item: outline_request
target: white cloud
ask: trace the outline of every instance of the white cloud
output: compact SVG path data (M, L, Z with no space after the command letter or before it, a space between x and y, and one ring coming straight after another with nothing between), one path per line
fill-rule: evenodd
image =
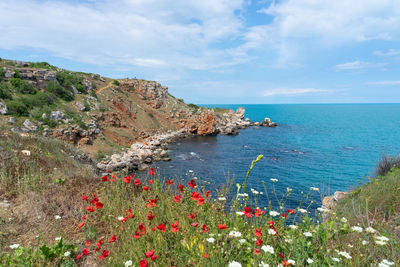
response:
M357 70L371 68L377 68L386 65L385 63L379 63L365 62L357 60L356 61L339 64L335 66L335 68L337 71L346 70Z
M262 92L263 96L284 96L297 95L315 93L326 93L330 91L325 89L305 88L279 88L277 89L269 90Z
M386 51L378 50L374 51L373 54L379 56L393 56L400 55L400 50L396 49L390 49Z
M400 85L400 81L379 81L375 82L368 82L365 84L370 85Z
M240 57L234 56L214 45L228 39L234 39L241 35L243 28L243 22L240 17L236 15L235 11L242 9L242 0L227 1L223 0L165 0L161 1L151 0L141 1L125 0L108 0L82 3L76 2L23 0L16 2L12 0L2 0L0 6L0 48L9 49L26 48L44 50L56 56L96 65L120 65L159 68L168 68L210 69L222 66L237 64L246 60L244 55Z
M280 55L281 65L295 60L305 53L312 53L313 49L322 47L333 47L351 43L356 43L371 40L391 40L400 38L400 6L398 1L388 0L310 0L284 0L279 2L274 1L266 7L259 10L258 12L263 13L269 16L273 16L273 22L265 27L264 39L260 38L259 47L267 46L274 47Z

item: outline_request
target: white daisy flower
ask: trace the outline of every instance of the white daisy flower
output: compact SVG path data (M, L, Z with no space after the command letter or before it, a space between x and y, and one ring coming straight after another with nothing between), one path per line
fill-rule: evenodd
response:
M19 248L20 245L18 244L14 244L9 246L11 249L15 249Z
M276 231L272 229L268 229L268 234L272 235L276 235Z
M315 262L310 258L309 258L305 261L307 261L307 263L311 264Z
M364 240L362 240L362 245L368 245L370 243L368 241Z
M57 215L55 215L55 219L57 220L61 219L61 216Z
M271 178L270 181L275 182L279 181L277 180L279 179Z
M363 228L358 226L354 226L350 228L352 229L352 230L360 233L363 232Z
M229 236L236 237L241 237L242 234L239 232L235 231L231 231L229 234Z
M340 262L340 259L335 257L332 257L332 260L336 262Z
M312 233L308 232L304 232L303 235L307 237L311 237L312 235Z
M211 237L209 238L207 238L206 241L210 243L214 243L215 241L215 239Z
M221 201L226 201L226 198L224 197L219 197L218 200Z
M244 215L244 213L240 211L235 213L240 216Z
M63 238L59 237L56 237L55 240L57 241L59 241Z
M289 225L288 227L292 229L297 229L297 225Z
M293 265L295 265L295 261L290 259L287 261L287 262Z
M68 251L64 253L64 257L68 257L72 254L70 253L72 252Z
M349 221L344 217L342 217L341 220L341 222L346 223Z
M276 211L270 211L269 214L274 217L279 216L280 213Z
M246 242L246 240L245 239L241 239L237 241L241 244L242 244Z
M272 246L268 245L263 245L261 248L264 252L268 252L272 254L274 254L274 248Z
M315 187L310 187L310 190L313 191L319 191L319 188Z
M320 207L316 209L319 211L322 212L328 212L331 210L321 207Z
M300 208L299 207L298 212L303 213L308 213L308 211L304 209Z
M350 254L347 252L343 251L339 251L338 254L348 259L351 259L352 258Z
M242 267L242 266L239 262L233 261L229 263L228 267Z
M133 264L132 260L129 260L125 262L125 267L133 266L131 265Z
M365 230L367 230L365 231L372 234L377 232L376 231L375 229L371 227L367 227Z

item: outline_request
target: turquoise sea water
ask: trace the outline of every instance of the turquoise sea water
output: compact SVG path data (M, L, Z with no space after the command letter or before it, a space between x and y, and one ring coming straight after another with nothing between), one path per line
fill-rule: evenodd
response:
M241 130L239 135L233 136L199 137L180 140L170 146L170 156L173 161L156 163L162 175L176 178L192 169L195 176L202 177L218 184L225 184L228 174L236 176L235 181L242 183L252 160L260 154L264 154L264 158L259 162L250 177L248 182L251 187L257 190L262 190L262 179L270 186L269 178L276 178L280 180L276 185L278 190L286 190L287 186L293 189L291 200L293 205L297 204L300 192L309 190L311 186L324 188L323 193L328 194L338 190L348 190L360 183L365 183L368 175L373 175L375 167L382 154L393 155L400 155L400 104L310 104L292 105L206 105L210 107L215 107L235 109L240 106L246 109L245 116L254 121L262 121L265 117L269 117L279 125L275 128L253 127Z

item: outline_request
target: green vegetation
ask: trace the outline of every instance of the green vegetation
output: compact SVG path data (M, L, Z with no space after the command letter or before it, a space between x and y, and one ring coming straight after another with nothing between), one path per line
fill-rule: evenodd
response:
M182 103L184 103L184 100L182 98L178 98L177 100Z
M1 81L0 84L0 99L12 99L12 95L13 87L8 83L4 81Z
M46 86L45 91L51 93L60 98L66 101L70 101L74 100L74 96L73 92L60 85L58 82L54 81L50 81Z
M46 220L46 235L68 236L71 244L67 249L51 240L49 245L42 245L23 253L9 247L16 243L17 239L11 243L8 234L14 223L3 222L5 237L2 241L3 250L0 254L0 265L10 263L9 258L17 259L22 254L23 259L39 265L64 260L63 252L70 251L65 260L74 265L84 265L93 260L104 266L122 266L131 260L136 267L139 262L162 266L227 266L236 262L242 266L285 265L303 266L313 264L317 266L375 266L390 261L396 266L400 263L399 244L400 240L393 228L399 225L398 214L399 201L398 197L400 170L395 168L384 177L380 177L361 187L348 198L341 201L336 212L329 215L323 208L312 217L308 208L318 193L318 188L311 188L308 192L300 193L300 206L290 207L289 199L292 193L290 189L280 193L275 189L276 180L263 181L264 189L263 193L266 197L279 199L280 210L268 203L260 203L260 192L245 190L246 183L236 186L236 193L232 202L227 201L230 186L208 191L207 182L193 178L193 173L182 179L171 180L156 176L152 169L147 176L135 177L125 172L110 174L96 180L74 176L81 167L61 151L69 151L68 147L56 141L42 139L34 140L12 135L0 140L0 147L4 147L6 152L2 164L6 164L1 173L0 188L11 188L6 191L0 191L0 197L28 195L31 190L48 206L55 202L64 204L60 206L55 205L47 211L53 216L63 209L65 213L59 222L53 219L53 226L49 228ZM366 209L361 203L367 203L372 200L376 214L381 212L387 222L383 222L381 217L373 217L371 213L374 209ZM28 147L33 154L27 159L15 152ZM247 176L251 175L251 170L263 156L259 156L252 164ZM94 256L85 255L84 247ZM320 223L322 213L325 213L324 222ZM54 190L57 194L49 194L49 190ZM385 228L386 224L391 224L391 228ZM75 246L81 248L75 252ZM62 228L58 223L64 223Z
M29 65L29 67L33 68L37 68L52 69L56 69L56 67L49 64L50 63L44 62L30 62Z
M120 84L118 80L113 80L113 85L117 86L121 85Z
M59 71L61 72L57 72L57 80L62 87L66 90L71 92L72 94L73 88L72 90L73 85L80 93L82 93L86 94L87 92L84 87L82 83L83 78L82 77L82 76L76 73L71 73L64 71Z
M16 92L23 94L33 94L37 93L37 89L31 84L19 78L12 78L11 77L10 82Z

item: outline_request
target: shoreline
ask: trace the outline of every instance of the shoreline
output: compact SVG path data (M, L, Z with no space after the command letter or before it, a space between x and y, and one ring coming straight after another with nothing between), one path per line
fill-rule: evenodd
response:
M191 130L193 126L189 124L176 131L170 131L153 135L146 138L142 142L138 141L130 145L130 148L126 151L116 154L111 155L110 159L101 161L96 164L97 169L101 171L115 171L127 168L131 171L136 170L142 171L150 168L150 164L153 162L162 161L170 161L170 159L167 152L169 144L177 140L194 136L215 136L220 134L223 135L235 135L239 134L238 130L248 128L252 126L267 127L276 127L278 123L272 122L269 118L265 118L263 122L251 122L249 118L244 119L244 108L238 108L234 114L232 110L217 117L217 121L213 121L212 127L208 126L209 121L201 121L200 126L196 124L196 132L192 132ZM204 127L207 127L207 132L197 130ZM206 109L206 114L211 111L213 110Z

